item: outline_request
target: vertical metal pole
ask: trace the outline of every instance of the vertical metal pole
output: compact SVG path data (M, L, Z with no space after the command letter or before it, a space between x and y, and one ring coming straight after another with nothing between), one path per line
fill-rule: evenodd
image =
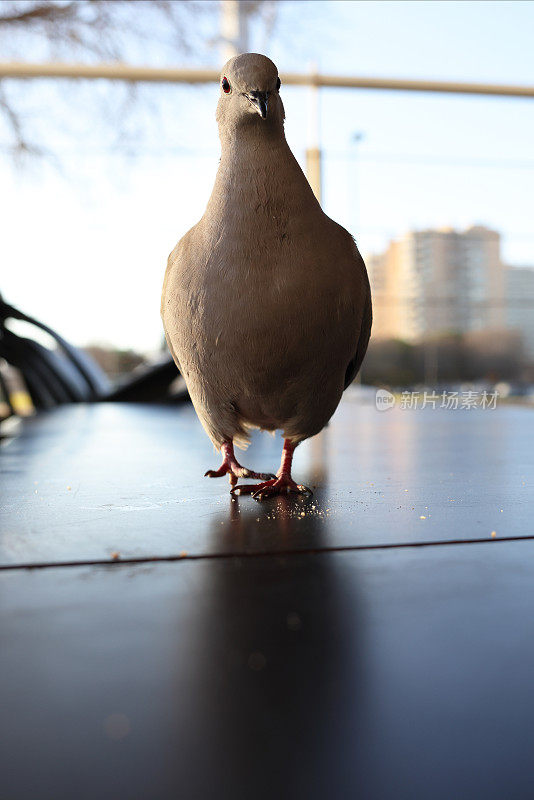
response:
M434 390L437 384L438 378L438 343L429 339L429 335L427 331L423 347L424 351L424 384Z
M221 52L223 63L235 56L248 50L248 30L246 14L246 9L242 3L238 0L222 0L221 5Z
M357 228L359 221L359 191L358 154L358 145L364 140L364 132L358 131L351 134L350 143L353 148L353 170L348 170L349 187L350 207L350 230L354 232L355 238L357 235Z
M358 131L351 134L350 144L354 147L354 167L352 177L350 167L348 171L349 183L349 196L350 230L354 230L355 238L357 235L358 209L358 176L357 157L358 153L357 146L363 140L364 136L363 132ZM358 385L362 385L361 370L360 370L352 383ZM353 185L351 185L351 176L353 180Z
M309 91L309 110L308 133L308 147L306 151L306 175L312 189L319 203L321 203L322 195L322 162L320 144L320 103L319 88L317 84L313 79L317 72L317 68L314 64L312 68L311 83Z

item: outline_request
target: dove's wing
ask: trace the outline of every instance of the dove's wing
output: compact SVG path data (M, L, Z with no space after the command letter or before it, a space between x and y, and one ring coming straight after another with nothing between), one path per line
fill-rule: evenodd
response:
M355 355L350 361L345 374L344 389L348 387L357 375L366 353L370 337L372 324L372 306L370 290L368 289L362 320L357 343Z

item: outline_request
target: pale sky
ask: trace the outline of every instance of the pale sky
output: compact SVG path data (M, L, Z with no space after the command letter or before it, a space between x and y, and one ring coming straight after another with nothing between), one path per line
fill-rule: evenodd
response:
M137 155L130 158L110 149L113 136L102 122L95 100L103 85L35 83L25 101L37 131L43 106L58 108L57 125L42 122L43 139L57 147L62 169L36 164L23 172L14 170L0 150L2 292L6 300L47 322L75 344L106 343L148 351L157 348L161 340L159 299L167 255L177 241L201 216L210 193L218 161L218 141L214 115L219 87L144 86L139 89L140 101L124 135L135 141L137 125L144 135ZM534 100L323 89L321 97L325 211L353 232L363 253L379 250L390 239L413 227L487 225L503 232L503 255L509 263L534 264L533 190L534 174ZM268 47L254 34L250 45L274 59L280 70L306 70L314 60L325 73L534 84L532 49L534 4L528 2L302 2L279 5L278 22ZM301 164L306 146L308 103L306 88L282 87L288 140ZM156 47L137 62L162 63ZM213 49L201 56L217 64L217 52ZM350 141L356 131L365 135L356 148Z

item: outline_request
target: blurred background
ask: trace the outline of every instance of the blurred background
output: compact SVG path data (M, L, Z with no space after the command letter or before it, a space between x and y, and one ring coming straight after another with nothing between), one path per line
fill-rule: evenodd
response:
M117 71L112 78L78 77L84 66L127 65L135 67L216 70L236 52L263 52L274 60L281 74L288 141L321 200L324 210L353 234L368 266L374 296L375 324L361 382L397 390L418 386L499 388L500 394L534 402L534 230L533 226L534 126L532 37L534 6L531 2L385 2L280 0L276 2L83 0L4 2L0 3L0 148L1 258L0 371L3 413L29 411L32 404L51 406L66 395L35 391L43 356L63 375L59 383L77 382L77 369L93 387L89 396L105 396L169 364L158 310L166 259L178 239L202 216L220 158L215 112L219 89L211 71L202 81L138 79ZM408 79L530 87L530 97L309 85L315 75L399 80ZM157 391L136 397L145 400L177 391L168 370ZM62 64L70 65L70 77L41 77ZM61 335L61 342L33 324L37 319ZM29 351L34 361L29 372L21 367ZM32 76L24 71L27 64L37 65Z

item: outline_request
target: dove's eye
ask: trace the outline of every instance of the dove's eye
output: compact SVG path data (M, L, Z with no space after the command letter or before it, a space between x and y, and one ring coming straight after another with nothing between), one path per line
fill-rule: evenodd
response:
M279 77L277 79L277 90L279 90L281 86L281 81Z
M225 93L229 93L231 90L231 88L228 80L225 76L224 78L223 76L221 84L222 88Z

